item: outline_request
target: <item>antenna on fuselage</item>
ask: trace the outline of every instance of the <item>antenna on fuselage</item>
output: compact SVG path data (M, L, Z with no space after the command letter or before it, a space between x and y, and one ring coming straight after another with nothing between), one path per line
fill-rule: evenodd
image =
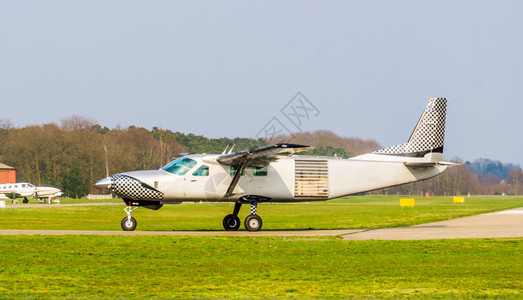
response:
M223 150L222 154L223 156L226 152L228 148L228 144L224 150Z
M234 143L233 145L227 154L231 154L233 149L234 149L235 145Z

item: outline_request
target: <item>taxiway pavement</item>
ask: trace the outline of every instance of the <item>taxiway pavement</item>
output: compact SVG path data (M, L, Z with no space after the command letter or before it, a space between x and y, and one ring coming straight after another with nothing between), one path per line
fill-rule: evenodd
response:
M156 236L160 235L179 236L341 236L345 240L416 240L439 239L480 238L500 238L523 237L523 207L519 208L450 220L405 227L366 229L328 230L294 230L250 232L246 231L229 232L225 231L134 231L130 232L120 231L90 231L68 230L0 230L0 235L127 235L141 235Z

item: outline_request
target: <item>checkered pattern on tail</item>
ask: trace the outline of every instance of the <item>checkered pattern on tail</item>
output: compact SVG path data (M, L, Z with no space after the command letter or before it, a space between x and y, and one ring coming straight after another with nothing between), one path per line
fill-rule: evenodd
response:
M418 122L408 142L406 143L376 151L373 153L380 154L393 154L391 155L414 153L421 153L435 150L443 152L445 125L447 98L437 98L430 100Z
M163 200L163 193L161 192L145 186L139 181L136 179L126 175L114 175L110 177L112 182L110 188L111 191L117 195L123 198L135 200Z

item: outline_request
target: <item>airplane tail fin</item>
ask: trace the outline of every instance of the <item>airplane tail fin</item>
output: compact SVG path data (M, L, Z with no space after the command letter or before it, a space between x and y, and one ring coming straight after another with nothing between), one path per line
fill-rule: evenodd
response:
M441 161L443 157L443 152L446 114L447 98L431 98L412 133L407 143L375 151L373 154L407 157L422 158L426 158L426 161L437 162Z

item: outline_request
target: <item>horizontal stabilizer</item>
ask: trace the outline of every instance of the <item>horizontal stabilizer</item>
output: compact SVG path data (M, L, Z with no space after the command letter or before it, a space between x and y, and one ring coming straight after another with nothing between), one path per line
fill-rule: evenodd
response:
M438 164L435 162L405 162L404 165L408 167L415 168L433 167L434 166Z
M450 166L459 165L461 165L457 163L449 162L439 161L441 162L405 162L404 165L411 168L419 168L432 167L438 165Z
M462 164L459 163L449 162L443 161L438 162L439 165L452 166L457 166Z

